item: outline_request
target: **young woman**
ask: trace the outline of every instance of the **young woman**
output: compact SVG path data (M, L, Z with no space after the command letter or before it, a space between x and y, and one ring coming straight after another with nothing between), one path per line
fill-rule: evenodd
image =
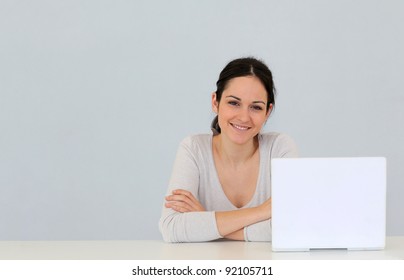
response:
M212 124L213 134L203 134L187 137L182 141L178 150L159 225L164 240L168 242L195 242L208 241L222 238L251 241L271 241L271 183L270 164L272 158L287 157L297 157L297 147L291 138L284 134L276 133L259 133L273 110L275 103L274 95L275 91L271 72L264 63L254 58L240 58L230 62L222 71L217 82L217 89L212 95L212 108L217 115Z

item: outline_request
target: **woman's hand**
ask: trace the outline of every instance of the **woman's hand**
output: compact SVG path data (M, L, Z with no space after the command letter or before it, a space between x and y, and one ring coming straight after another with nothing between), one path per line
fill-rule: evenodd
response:
M172 192L172 195L169 195L165 198L167 202L165 204L166 207L174 210L181 213L189 212L204 211L205 211L204 207L201 204L192 194L191 192L181 189L177 189Z
M258 206L259 211L262 216L262 220L267 220L272 218L272 197L265 201L265 202Z

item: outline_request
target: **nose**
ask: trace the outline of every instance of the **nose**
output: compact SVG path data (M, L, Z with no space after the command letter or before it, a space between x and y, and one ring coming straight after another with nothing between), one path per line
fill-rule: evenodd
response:
M239 112L238 117L241 122L245 123L249 121L250 119L250 112L248 107L244 107L246 108L241 108L241 110Z

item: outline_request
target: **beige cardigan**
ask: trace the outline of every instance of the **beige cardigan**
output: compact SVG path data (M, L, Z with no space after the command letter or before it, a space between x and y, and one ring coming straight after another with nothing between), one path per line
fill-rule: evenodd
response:
M179 213L163 205L162 214L159 223L159 228L164 240L168 242L197 242L214 240L221 238L216 225L215 211L222 211L237 210L238 208L231 203L226 196L220 184L214 162L212 148L212 134L202 134L187 137L180 143L168 188L167 194L171 194L172 190L180 188L190 191L201 203L205 208L206 212L199 212ZM271 175L270 168L271 158L292 157L298 157L297 147L294 141L287 135L278 133L264 133L259 135L260 169L255 194L249 203L242 208L247 208L260 205L271 196ZM271 241L271 221L267 220L245 227L244 234L246 241Z

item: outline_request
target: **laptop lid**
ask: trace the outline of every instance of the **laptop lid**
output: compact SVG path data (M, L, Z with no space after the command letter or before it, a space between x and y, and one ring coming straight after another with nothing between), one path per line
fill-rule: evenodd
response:
M311 249L339 249L360 250L372 250L383 249L385 245L386 203L386 158L288 158L272 159L271 164L272 199L272 251L307 251Z

